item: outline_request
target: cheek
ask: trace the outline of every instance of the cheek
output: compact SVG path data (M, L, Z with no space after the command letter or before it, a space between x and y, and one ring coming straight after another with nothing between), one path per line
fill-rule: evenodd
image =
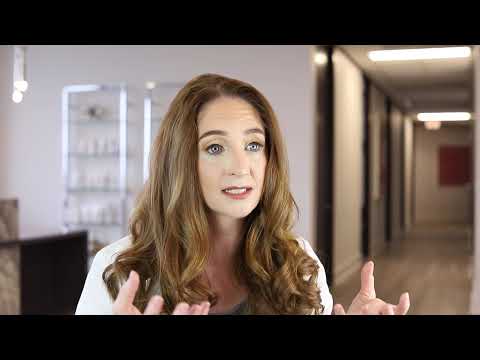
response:
M265 175L267 160L265 154L262 154L258 159L253 165L253 170L255 178L263 183L263 179Z
M217 161L201 154L199 157L198 166L199 177L201 185L202 190L204 191L217 186L220 179L219 178L221 170L220 166Z
M215 156L209 155L204 152L201 152L198 159L199 165L200 167L200 165L205 169L207 169L204 171L210 171L213 169L217 169L215 170L221 169L227 166L228 166L228 157L226 156Z

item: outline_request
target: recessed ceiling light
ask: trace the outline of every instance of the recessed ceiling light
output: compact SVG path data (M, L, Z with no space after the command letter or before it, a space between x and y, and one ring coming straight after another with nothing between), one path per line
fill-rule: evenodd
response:
M319 65L323 65L327 63L327 58L326 54L322 53L316 53L315 56L315 63Z
M439 112L437 113L421 113L417 114L417 119L420 121L466 121L471 120L471 114L468 112Z
M420 60L440 59L457 58L465 58L471 56L471 49L468 47L446 47L430 48L408 49L388 50L370 51L368 54L369 59L373 61L397 61Z

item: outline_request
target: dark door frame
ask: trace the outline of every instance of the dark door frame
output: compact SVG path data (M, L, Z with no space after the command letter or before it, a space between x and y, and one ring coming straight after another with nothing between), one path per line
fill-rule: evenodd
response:
M317 95L317 114L318 118L316 129L317 134L316 151L317 172L316 209L317 219L316 224L317 254L321 261L324 267L328 284L333 284L333 224L334 216L333 212L334 196L334 109L334 78L332 57L334 46L318 46L318 50L324 52L327 57L327 62L321 72L323 73L317 73L316 83Z
M364 86L363 95L364 108L363 125L363 179L364 177L363 187L362 222L362 254L364 258L368 258L370 251L370 244L369 240L370 234L370 160L371 162L370 153L370 125L369 120L370 98L370 80L363 73L363 82Z
M405 209L406 203L405 199L406 195L406 186L405 181L406 173L405 175L406 159L405 154L406 150L405 145L405 114L401 113L400 139L401 142L399 147L401 150L400 160L401 162L400 178L401 176L400 185L400 228L401 232L404 233L406 228Z
M392 239L392 226L391 215L392 213L391 209L392 205L392 183L391 185L392 177L392 138L391 134L392 130L391 120L392 112L392 104L391 100L388 96L386 99L386 122L385 127L386 153L386 163L385 186L386 186L385 193L385 239L386 243L390 243Z

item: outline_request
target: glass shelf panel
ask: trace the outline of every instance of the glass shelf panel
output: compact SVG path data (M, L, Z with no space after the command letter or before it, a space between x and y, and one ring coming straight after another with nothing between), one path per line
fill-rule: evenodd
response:
M120 153L95 153L89 154L91 153L68 152L69 157L86 158L116 158L120 157ZM131 154L127 154L127 158L131 158L136 157L136 155L129 153Z
M119 120L111 119L89 120L91 119L79 119L77 120L70 120L70 123L74 125L80 125L84 126L93 125L93 126L100 125L116 125L120 124ZM131 121L127 121L127 125L130 126L138 126L142 124L140 124L136 122Z
M124 192L120 189L116 188L96 187L77 187L73 188L68 188L67 191L75 193L76 192L80 193L87 192L100 192L111 193L115 193ZM125 192L129 193L132 191L128 190Z
M75 223L70 223L66 222L65 225L75 227L113 227L122 226L122 224L118 223Z

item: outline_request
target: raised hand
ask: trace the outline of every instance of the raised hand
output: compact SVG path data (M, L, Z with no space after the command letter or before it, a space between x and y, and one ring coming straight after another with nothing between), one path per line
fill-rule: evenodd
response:
M143 315L133 304L134 299L140 283L138 274L134 271L131 271L129 277L120 289L117 297L113 305L113 314L116 315ZM199 305L196 304L191 306L183 302L176 306L172 314L175 315L207 315L210 308L210 302L204 302ZM164 303L164 299L160 296L156 295L151 298L143 314L144 315L157 315L161 313Z
M367 315L405 315L408 311L410 304L409 296L408 292L401 295L398 304L394 305L387 303L382 300L377 298L375 292L373 270L374 272L374 263L370 261L363 266L361 273L361 288L359 292L353 300L346 314L351 315L358 315L362 314ZM337 315L345 315L345 310L341 304L336 304L334 308L334 313Z

